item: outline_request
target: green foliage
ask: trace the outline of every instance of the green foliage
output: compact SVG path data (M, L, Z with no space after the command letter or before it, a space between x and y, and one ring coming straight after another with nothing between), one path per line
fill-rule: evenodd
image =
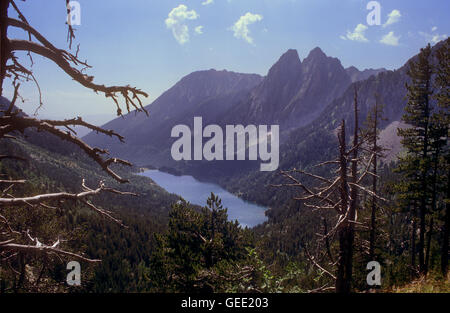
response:
M169 215L169 224L166 234L156 236L157 248L151 259L150 274L153 285L149 288L163 288L167 291L195 292L200 291L213 291L218 287L202 275L206 272L217 266L221 267L227 262L238 262L246 257L246 247L253 245L250 230L242 229L236 221L232 222L227 220L227 210L222 207L220 199L212 193L206 206L197 211L182 199L173 205Z
M402 143L406 150L404 155L400 157L396 171L402 174L402 178L394 185L400 201L400 206L413 208L412 220L415 218L415 210L417 205L419 216L419 242L418 246L419 260L419 268L422 273L426 273L429 266L429 257L432 248L431 238L433 231L433 223L445 198L444 191L449 178L446 157L448 153L448 124L449 120L448 103L448 40L433 54L430 45L422 49L416 60L410 60L408 74L412 82L406 85L408 102L405 108L403 119L410 127L398 130L398 134L402 137ZM437 67L432 63L437 53ZM413 264L416 250L411 251ZM437 99L437 105L433 105L432 99ZM415 234L412 234L412 241L415 241ZM429 239L425 242L426 232Z
M142 282L145 278L142 268L147 265L154 246L153 234L163 231L168 218L168 208L177 198L154 185L151 180L117 169L126 177L131 178L131 184L119 186L106 176L98 167L69 146L61 150L56 149L57 143L49 136L47 141L39 142L40 146L34 144L36 133L30 132L26 140L19 138L15 141L3 140L0 149L0 154L10 154L24 157L33 162L21 162L3 159L0 163L0 174L9 179L19 179L27 176L27 183L15 186L10 192L17 196L38 194L59 191L80 192L82 177L88 177L88 186L95 186L102 179L107 185L123 190L138 192L140 197L127 197L116 195L103 195L92 199L95 204L110 211L128 227L124 228L111 221L107 221L88 208L79 203L68 201L53 204L48 207L21 207L2 209L2 215L9 220L11 227L21 232L22 238L18 238L25 244L30 244L25 234L29 228L31 236L36 237L45 244L53 244L59 237L62 241L60 247L66 250L83 254L88 257L103 259L99 265L82 264L82 288L68 288L65 282L67 273L66 266L69 258L30 256L25 254L11 265L18 270L24 264L28 270L23 282L19 283L19 275L7 266L0 264L1 280L0 291L34 291L61 292L65 291L108 292L130 292L143 291Z

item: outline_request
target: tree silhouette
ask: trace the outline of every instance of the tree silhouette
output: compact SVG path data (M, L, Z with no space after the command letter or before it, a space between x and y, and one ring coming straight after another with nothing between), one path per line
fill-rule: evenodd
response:
M127 113L133 109L148 114L142 104L141 99L149 96L144 92L131 86L107 86L94 82L94 77L86 74L86 70L92 67L86 61L82 61L78 55L79 51L79 45L73 54L72 43L75 38L73 26L68 23L68 38L69 50L60 49L56 47L40 33L30 25L14 0L2 0L0 4L0 97L2 96L6 81L11 81L12 87L14 91L12 99L5 109L0 112L0 141L15 139L29 129L34 129L42 133L49 133L64 141L75 145L85 154L99 165L103 171L120 183L129 182L110 168L114 164L132 166L128 161L112 157L107 157L108 151L90 146L77 136L71 126L81 126L96 132L101 133L114 137L123 142L124 138L112 130L107 130L85 122L81 117L63 120L45 120L25 115L15 105L20 96L20 85L25 82L34 81L40 93L40 89L32 70L33 62L32 53L50 60L72 79L88 89L112 99L116 106L117 115L122 115L122 106L119 101L122 97ZM45 208L52 208L49 204L67 200L82 204L103 216L121 225L121 221L117 219L108 211L96 206L90 199L94 196L103 193L111 193L125 195L136 195L128 192L123 192L107 187L101 180L96 188L91 188L86 185L84 179L79 193L60 192L19 197L14 196L14 186L25 183L24 179L17 180L5 179L0 181L0 213L2 209L11 208L27 207L32 210L38 207ZM100 261L89 259L79 254L59 249L60 239L56 238L53 244L47 244L40 242L38 238L32 236L33 230L13 229L7 218L0 214L0 259L10 262L24 253L49 255L54 254L65 256L88 262ZM8 28L14 28L22 30L28 35L28 40L13 39L8 36ZM31 67L26 67L16 53L24 50L31 61ZM14 155L1 155L0 159L12 159L22 163L24 157ZM71 13L68 0L66 0L67 14ZM39 105L43 104L40 96ZM18 19L10 17L17 15Z

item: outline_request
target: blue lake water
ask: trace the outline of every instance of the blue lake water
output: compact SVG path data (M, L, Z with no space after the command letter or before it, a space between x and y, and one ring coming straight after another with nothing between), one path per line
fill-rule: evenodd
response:
M237 220L243 226L252 227L266 221L266 217L264 213L267 208L251 203L247 202L228 192L216 184L201 182L190 176L177 176L155 170L149 170L139 174L144 176L149 177L168 192L176 194L180 196L190 203L205 206L207 198L209 197L211 192L218 196L222 199L222 204L224 208L228 208L228 212L229 220Z

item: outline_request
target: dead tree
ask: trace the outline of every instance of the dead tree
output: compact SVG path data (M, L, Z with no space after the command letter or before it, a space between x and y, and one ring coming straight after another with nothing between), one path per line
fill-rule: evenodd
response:
M322 211L332 211L336 213L336 220L334 226L324 234L319 236L325 243L325 247L329 247L329 240L337 239L339 244L337 260L326 265L320 265L317 257L312 256L306 248L305 253L309 259L321 272L326 274L335 281L335 291L339 293L349 293L351 289L354 242L355 232L355 227L363 225L358 220L358 213L359 207L358 196L363 192L378 199L384 199L362 185L363 179L369 175L376 176L370 169L374 151L368 161L358 155L364 142L360 133L358 121L358 113L357 90L355 86L354 105L354 129L352 146L347 149L347 143L345 121L341 123L338 133L339 150L337 159L321 163L316 166L332 165L335 169L330 171L337 174L333 177L327 178L304 171L296 169L288 171L282 171L281 174L290 182L273 186L280 187L292 187L300 189L301 195L293 199L301 201L305 207ZM318 182L317 186L309 187L301 182L297 175L310 177Z
M385 120L383 113L384 105L380 102L380 98L378 94L374 94L375 104L370 110L367 117L365 128L362 132L363 140L367 143L361 147L363 155L367 157L368 162L371 163L371 170L372 174L370 178L371 182L371 190L373 194L377 194L378 180L378 161L384 157L384 151L387 150L379 145L379 125L380 121ZM376 196L372 195L370 199L370 212L369 235L369 239L368 260L371 261L375 260L375 253L377 233L377 218L378 202Z
M371 211L370 241L369 255L372 261L375 256L375 246L376 224L376 218L377 200L375 196L372 196ZM377 132L378 128L378 97L376 97L376 102L374 112L374 123L372 131L373 137L373 151L377 151L378 147L378 143L377 142L378 136ZM374 175L372 178L372 190L376 195L377 189L377 154L375 153L373 158L372 165L372 170Z
M72 26L68 23L68 34L69 50L60 49L56 47L40 33L30 25L14 0L0 0L0 96L2 96L6 81L10 81L14 92L13 97L6 109L0 112L0 141L15 138L27 130L32 129L52 134L62 140L73 144L89 157L97 163L99 167L115 180L121 183L128 182L109 167L113 164L132 166L128 161L108 156L108 151L90 146L78 138L71 126L82 126L96 132L101 133L114 137L123 142L124 138L112 130L107 130L85 122L81 117L64 120L44 120L27 116L16 107L17 100L21 98L19 91L21 83L33 81L41 92L32 70L33 63L32 54L39 55L50 60L71 78L85 87L112 99L115 104L118 115L122 115L122 108L119 102L119 97L123 98L127 112L134 110L147 113L141 102L141 98L149 96L144 92L131 86L106 86L94 82L94 77L86 74L86 70L92 67L86 61L82 61L79 57L79 44L75 53L71 52L72 43L75 38ZM80 254L67 251L59 248L61 240L56 238L54 243L48 244L40 242L38 238L32 236L33 230L13 229L7 217L1 213L6 209L28 206L31 210L38 207L45 208L52 208L49 203L57 203L63 200L67 200L82 204L103 216L121 225L123 224L109 212L93 204L90 199L101 193L111 193L123 195L136 195L109 188L101 181L97 187L92 189L85 185L84 178L79 193L70 193L62 192L16 197L13 190L16 185L26 183L25 179L6 179L0 181L0 261L6 261L24 254L56 255L69 257L88 262L99 262L85 257ZM28 40L20 40L8 37L8 31L10 27L22 30L28 35ZM31 61L31 67L26 67L15 54L24 50ZM1 155L0 160L10 158L21 162L24 157L11 155ZM70 15L69 0L66 0L67 11ZM39 108L43 103L39 96ZM18 19L12 18L16 14ZM68 131L62 130L63 126Z

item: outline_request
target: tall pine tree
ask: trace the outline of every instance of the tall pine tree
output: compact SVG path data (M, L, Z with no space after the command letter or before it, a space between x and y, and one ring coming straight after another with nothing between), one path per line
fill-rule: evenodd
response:
M405 113L401 119L412 127L409 128L399 129L398 134L402 137L402 143L406 150L406 156L400 157L398 170L406 174L407 178L399 183L401 189L408 194L408 197L417 199L419 203L419 228L420 232L419 239L419 269L422 274L426 271L425 264L425 244L426 220L430 196L429 184L431 163L430 140L431 119L432 107L430 102L432 94L432 85L431 81L432 73L432 66L430 62L431 50L431 46L424 47L418 56L417 60L410 61L409 68L407 73L410 78L410 83L406 84L408 102L405 108Z
M434 174L435 186L441 182L444 201L443 211L443 223L441 255L441 270L444 277L448 271L448 255L450 228L450 156L448 142L449 134L450 116L449 112L450 106L450 52L449 54L450 39L447 39L436 52L437 61L437 65L435 69L436 76L435 81L435 85L436 91L435 98L437 102L437 112L434 119L436 125L434 134L436 139L435 144L434 162L435 168ZM433 206L435 206L437 195L433 196ZM439 167L441 168L441 173L438 173Z

